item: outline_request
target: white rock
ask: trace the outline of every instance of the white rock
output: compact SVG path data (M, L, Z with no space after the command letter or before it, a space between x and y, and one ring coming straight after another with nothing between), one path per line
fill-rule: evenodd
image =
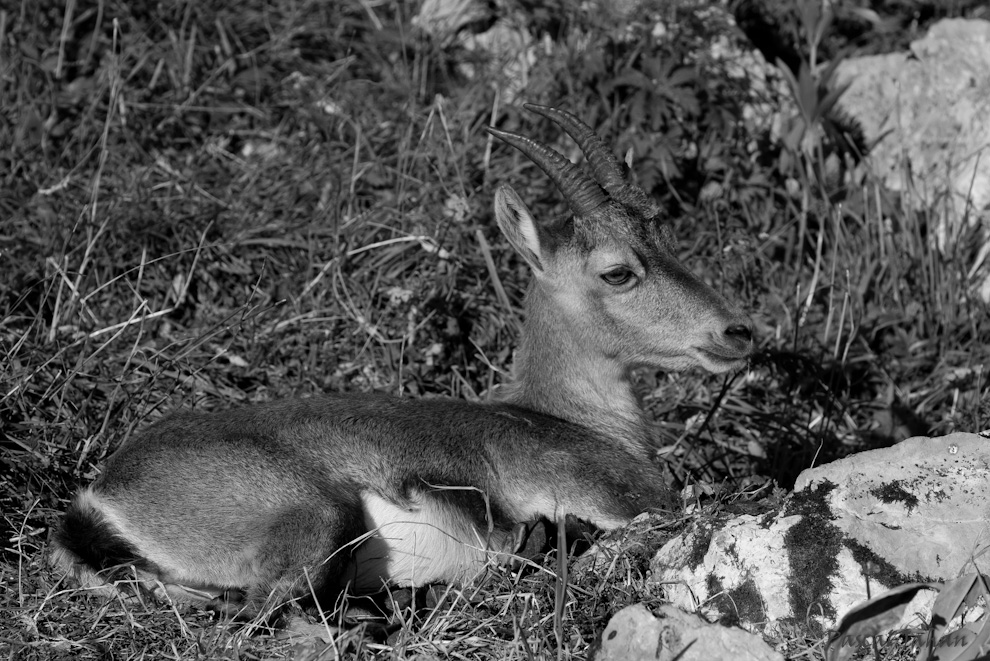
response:
M654 580L665 584L665 596L675 605L686 610L702 612L709 619L728 619L751 631L774 633L787 621L816 626L822 630L831 629L844 613L868 598L862 567L849 549L833 543L832 553L814 536L804 538L803 531L794 527L806 522L805 516L785 516L773 519L769 526L758 517L744 515L731 520L711 536L702 531L675 538L658 552L652 563ZM899 627L917 626L917 613L929 611L935 595L923 592L906 611ZM691 563L692 548L708 541L707 551L700 562ZM875 579L870 584L874 595L890 587ZM841 531L835 530L836 537L841 539Z
M592 658L595 661L666 661L676 659L680 661L783 661L783 657L759 637L739 629L711 624L697 616L666 605L659 608L657 618L641 603L624 608L614 615L603 633L600 648Z
M417 13L410 21L413 26L428 33L443 43L448 42L461 30L472 23L486 19L492 14L485 2L478 0L423 0Z
M869 144L878 141L868 157L874 171L891 190L900 191L917 208L945 208L943 197L948 196L949 218L941 218L936 237L941 250L952 246L952 238L967 209L967 198L971 198L969 218L973 225L988 215L983 212L990 204L990 75L990 20L945 19L933 25L925 37L911 44L911 52L854 58L842 62L836 71L838 83L853 81L837 105L860 123Z
M480 75L491 75L493 83L497 85L504 103L514 103L528 82L530 69L536 64L537 50L535 41L524 26L525 20L517 15L499 19L488 31L478 34L465 35L461 45L468 51L486 53L490 60L490 66L484 71L477 71L474 65L467 63L462 63L457 66L467 77L474 78Z
M456 45L466 51L483 55L480 65L473 62L461 61L457 64L458 71L469 80L486 76L499 91L504 103L512 103L527 83L530 71L536 60L536 44L526 28L527 18L520 12L494 11L490 5L482 0L425 0L411 22L416 28L429 35L444 47ZM486 31L477 33L468 28L475 24L493 20L493 24Z
M939 438L913 438L888 448L864 452L802 473L782 510L761 516L744 515L720 522L698 523L695 529L668 541L652 560L653 581L663 585L666 596L678 607L702 612L710 619L730 619L753 631L774 632L784 623L814 624L823 629L830 629L845 612L867 599L867 573L872 596L909 580L951 580L975 566L984 572L990 571L990 558L978 555L990 542L990 440L980 435L959 433ZM925 590L909 605L896 628L913 628L929 617L935 593Z
M827 503L835 519L833 523L844 531L847 536L871 550L903 574L939 580L952 580L971 562L984 573L990 571L990 556L973 557L990 543L990 440L977 434L957 433L938 438L914 437L890 447L857 454L801 473L795 485L796 492L824 484L834 485L827 495Z
M724 526L712 532L702 526L689 534L676 537L663 546L653 559L651 566L654 576L666 584L666 596L674 604L691 611L699 610L714 619L725 615L711 599L717 595L726 595L738 618L746 626L759 625L768 620L775 621L791 616L787 585L788 578L787 555L784 542L785 534L801 517L785 517L764 528L759 517L743 515L725 522ZM697 557L700 545L706 549L699 562L691 562L692 556Z

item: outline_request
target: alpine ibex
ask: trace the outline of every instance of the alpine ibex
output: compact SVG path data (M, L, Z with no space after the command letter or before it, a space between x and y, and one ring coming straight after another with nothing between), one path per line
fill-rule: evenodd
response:
M667 507L671 496L649 450L649 428L629 377L635 367L675 370L697 367L720 373L743 366L754 347L750 320L693 274L676 258L673 238L659 207L642 189L626 181L621 165L594 131L568 112L529 104L526 108L556 123L575 140L586 157L593 178L552 149L524 136L489 128L488 132L522 152L554 181L574 215L557 221L537 221L517 194L504 184L494 194L497 225L533 271L513 380L488 404L446 399L415 400L370 394L325 396L274 402L214 413L176 412L126 442L110 457L100 477L74 498L55 537L55 557L86 583L106 582L120 566L150 585L163 584L170 594L228 610L234 605L256 613L267 601L293 597L314 598L330 609L341 590L370 591L387 582L409 585L468 579L492 554L515 552L517 523L572 514L605 530L621 526L642 511Z

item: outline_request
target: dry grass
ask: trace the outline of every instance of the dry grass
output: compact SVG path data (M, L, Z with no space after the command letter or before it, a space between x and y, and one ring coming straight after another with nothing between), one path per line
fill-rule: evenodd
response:
M138 3L27 1L0 11L0 466L3 546L0 647L15 659L94 658L332 658L333 648L284 640L269 632L218 623L214 616L152 601L110 600L69 588L45 563L48 532L75 486L94 478L103 459L136 429L175 407L211 408L324 391L377 389L410 396L482 397L510 366L527 272L495 229L490 208L493 185L508 181L542 214L561 212L559 198L522 158L491 146L481 129L491 118L553 141L556 133L497 103L486 81L464 81L453 69L457 56L409 33L408 6L359 2ZM770 184L721 206L692 203L689 186L679 193L675 228L692 265L754 312L763 347L749 372L726 378L644 373L641 391L658 420L656 446L677 485L700 482L717 502L758 499L811 464L906 436L990 427L987 311L971 294L975 242L964 236L950 256L929 250L928 218L898 211L871 185L840 213L823 199L803 207L776 184L769 167L752 162ZM576 572L561 592L554 554L524 572L496 571L476 585L419 595L431 608L398 608L386 636L351 639L346 658L583 659L610 614L629 603L662 598L646 581L644 560L678 524L671 522L636 537L608 571ZM525 98L569 107L591 120L628 119L591 89L567 88L568 74L583 62L569 42L538 65ZM607 39L606 29L574 14L569 27L592 39ZM786 644L795 657L813 653L797 632ZM616 136L624 152L637 127Z

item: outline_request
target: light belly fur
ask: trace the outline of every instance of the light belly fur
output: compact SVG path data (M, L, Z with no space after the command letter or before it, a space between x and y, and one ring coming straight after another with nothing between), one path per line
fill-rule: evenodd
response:
M471 579L482 570L487 563L512 551L512 534L500 531L480 530L463 514L428 496L420 495L414 509L404 509L375 494L366 492L361 495L369 535L355 550L348 574L354 588L359 592L380 589L385 581L407 587L437 582L463 582Z

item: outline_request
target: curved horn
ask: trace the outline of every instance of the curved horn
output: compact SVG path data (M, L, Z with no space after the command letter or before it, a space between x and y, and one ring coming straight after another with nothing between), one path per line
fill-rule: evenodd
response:
M489 126L484 129L489 133L517 149L543 170L553 181L577 216L585 216L596 210L608 200L599 185L583 171L557 152L541 143L514 133L502 131Z
M588 160L595 178L600 185L611 194L627 185L622 167L611 150L592 128L569 112L550 107L527 103L523 107L554 122L573 138Z

